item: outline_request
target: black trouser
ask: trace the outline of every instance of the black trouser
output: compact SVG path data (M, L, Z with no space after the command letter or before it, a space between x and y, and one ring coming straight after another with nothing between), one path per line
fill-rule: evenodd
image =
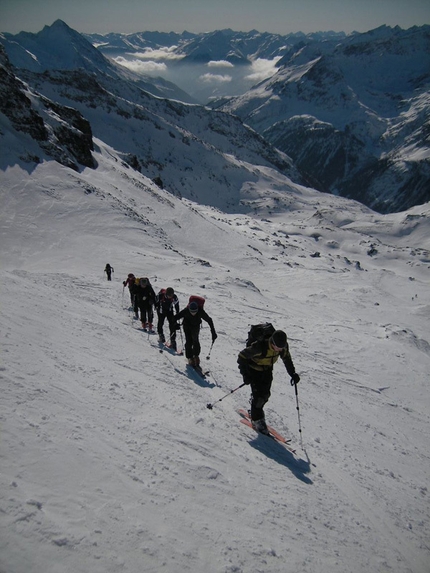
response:
M111 272L107 271L106 272L107 276L107 280L110 281L111 281Z
M272 368L262 371L258 371L251 368L244 378L245 381L250 383L252 395L251 404L251 420L258 420L265 417L263 409L270 397L271 393L271 386L273 378L273 370Z
M147 301L140 301L138 304L138 308L140 309L141 317L141 322L144 323L148 322L152 324L153 320L153 311L152 304L151 304Z
M158 317L157 332L160 338L164 339L163 327L165 319L167 318L169 324L170 336L170 342L173 344L176 340L176 321L174 321L174 314L172 313L162 314L158 313Z
M134 306L134 297L135 299L133 291L129 288L130 298L132 306Z
M199 340L199 336L200 326L188 327L184 326L183 328L186 341L185 344L185 354L186 358L191 358L199 356L201 351L201 348Z

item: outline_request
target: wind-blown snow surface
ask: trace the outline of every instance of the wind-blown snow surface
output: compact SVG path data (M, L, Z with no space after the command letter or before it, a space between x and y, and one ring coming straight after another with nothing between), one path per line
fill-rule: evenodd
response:
M391 216L378 216L358 204L298 187L289 194L290 209L283 214L259 216L231 215L174 198L116 159L114 153L99 142L98 169L76 173L54 162L44 162L29 174L16 165L2 173L2 212L1 320L3 332L1 430L1 533L0 570L8 573L117 572L270 573L427 572L429 560L429 392L430 242L428 205ZM205 383L187 370L184 357L159 352L155 337L144 333L133 320L122 284L128 272L150 276L155 289L173 285L183 307L190 294L203 294L219 335L209 358L210 332L206 326L201 332L202 360L212 371ZM268 319L288 333L293 360L302 378L298 388L303 449L300 445L295 395L283 366L277 365L266 419L293 440L297 454L241 425L236 409L247 406L249 390L230 392L242 383L235 363L250 324ZM107 261L114 266L113 282L107 282L102 272Z

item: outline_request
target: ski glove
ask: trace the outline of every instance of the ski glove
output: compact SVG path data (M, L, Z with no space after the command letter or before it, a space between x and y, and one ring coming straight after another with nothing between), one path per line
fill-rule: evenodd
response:
M218 336L215 331L214 333L213 331L212 336L212 343L214 343Z
M298 384L300 380L300 376L296 373L294 373L291 377L291 385L296 385Z
M247 379L249 372L249 366L245 363L239 363L238 366L240 372L244 380L245 385L246 384L250 384L250 382L248 378Z

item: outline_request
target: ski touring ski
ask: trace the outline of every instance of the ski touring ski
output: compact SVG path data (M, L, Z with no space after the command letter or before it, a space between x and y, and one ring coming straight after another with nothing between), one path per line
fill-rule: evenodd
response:
M271 426L267 425L268 431L269 429L269 434L263 434L257 431L253 426L251 422L250 415L247 411L243 409L239 409L238 412L241 417L240 422L247 426L251 428L258 433L266 436L277 441L285 446L291 453L295 454L296 450L290 445L291 440L287 439L283 436L275 429Z
M156 331L154 329L150 329L146 327L142 327L138 329L146 333L151 334L156 334Z
M199 366L194 366L190 364L187 364L187 368L188 366L192 371L197 373L201 378L205 379L210 373L210 371L209 370L205 371Z
M176 349L171 347L171 346L164 342L159 341L159 350L161 354L164 350L166 350L175 355L183 356L183 350L181 349Z

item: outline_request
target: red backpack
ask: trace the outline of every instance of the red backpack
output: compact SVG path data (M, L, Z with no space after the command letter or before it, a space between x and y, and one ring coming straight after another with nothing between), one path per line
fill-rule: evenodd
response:
M188 305L193 302L196 302L198 306L198 307L203 309L205 303L205 299L202 297L196 295L192 295L189 297L189 301Z

